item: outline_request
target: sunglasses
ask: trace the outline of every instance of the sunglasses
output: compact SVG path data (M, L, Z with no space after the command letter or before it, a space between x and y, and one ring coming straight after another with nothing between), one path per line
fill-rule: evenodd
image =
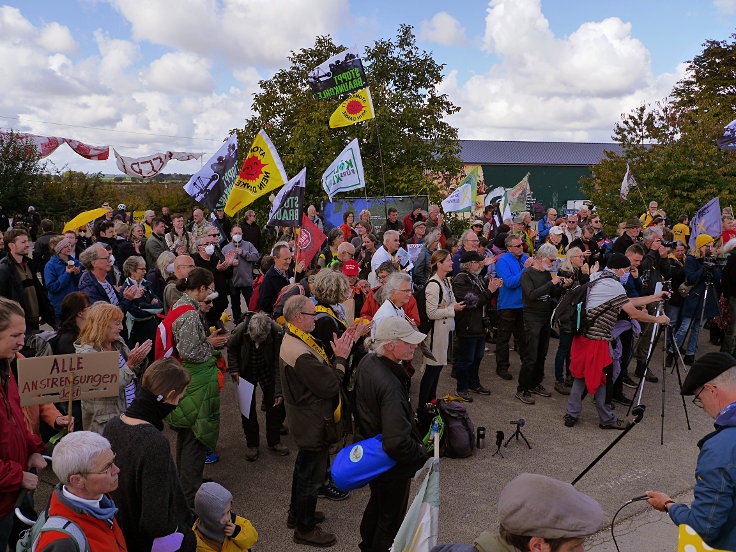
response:
M211 305L213 302L213 300L207 299L208 300L204 300L203 303L207 305Z

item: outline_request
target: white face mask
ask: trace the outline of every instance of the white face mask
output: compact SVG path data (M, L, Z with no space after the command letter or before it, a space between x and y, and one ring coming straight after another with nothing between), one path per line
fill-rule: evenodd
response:
M214 300L218 298L219 297L219 293L216 291L214 291L205 298L208 300Z
M215 248L214 244L207 244L205 248L205 253L209 255L211 255L215 252Z
M240 234L234 234L232 238L232 240L236 243L238 243L242 241L242 235Z
M175 269L174 265L173 263L169 263L171 264L167 265L166 269L169 273L173 273Z
M115 258L113 254L110 254L109 259L110 264L114 264L115 262Z

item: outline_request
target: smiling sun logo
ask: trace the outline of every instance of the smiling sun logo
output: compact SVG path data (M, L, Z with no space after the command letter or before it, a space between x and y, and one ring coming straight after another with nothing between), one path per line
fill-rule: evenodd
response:
M365 107L363 103L359 100L352 100L347 103L345 109L348 115L357 115L364 111Z
M263 163L262 163L256 155L252 155L245 160L239 174L240 178L247 181L252 182L256 181L263 173L263 169L268 165Z

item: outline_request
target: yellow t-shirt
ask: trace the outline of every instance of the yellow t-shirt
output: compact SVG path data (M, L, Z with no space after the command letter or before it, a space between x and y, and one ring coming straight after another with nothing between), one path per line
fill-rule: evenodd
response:
M690 234L690 230L689 226L682 223L677 223L672 229L673 236L675 241L682 241L687 247L688 238Z

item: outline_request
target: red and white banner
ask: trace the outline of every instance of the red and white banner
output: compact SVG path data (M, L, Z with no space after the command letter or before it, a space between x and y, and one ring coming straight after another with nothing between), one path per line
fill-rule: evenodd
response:
M109 157L109 146L94 146L83 143L79 141L67 138L65 139L67 143L75 152L81 156L91 160L107 160Z
M66 141L65 138L55 137L48 137L22 133L16 133L15 136L24 140L35 148L38 155L43 158L51 154L62 144ZM2 132L2 136L8 136L9 133Z
M200 153L180 152L167 152L163 153L159 152L145 157L134 158L121 156L118 152L113 149L116 159L117 166L120 171L132 177L143 178L151 178L161 172L169 161L173 160L185 161L199 158L204 154Z

